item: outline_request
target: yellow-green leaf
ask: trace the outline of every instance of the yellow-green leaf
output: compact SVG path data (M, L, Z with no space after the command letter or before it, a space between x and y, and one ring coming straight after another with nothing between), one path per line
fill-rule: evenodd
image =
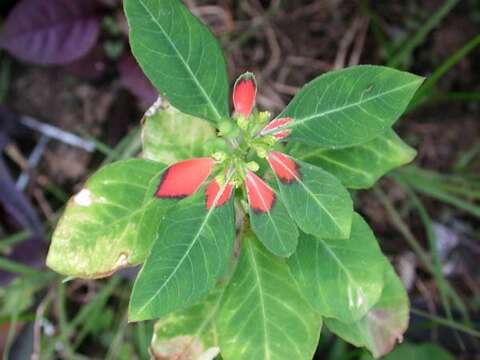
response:
M145 260L155 236L155 231L161 220L162 210L168 207L159 206L158 199L154 198L155 183L165 168L164 164L142 159L130 159L117 162L106 166L95 173L84 186L68 203L66 209L55 230L47 259L47 265L54 270L65 275L86 278L97 278L107 276L120 268L141 263Z
M143 157L152 160L158 161L168 165L181 160L209 155L207 150L209 143L215 141L216 137L215 129L206 121L183 113L179 111L165 101L159 107L152 108L152 112L145 115L142 131L143 151Z

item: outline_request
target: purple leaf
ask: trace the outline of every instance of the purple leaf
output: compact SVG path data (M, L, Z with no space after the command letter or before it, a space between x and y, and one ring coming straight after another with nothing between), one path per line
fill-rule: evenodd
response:
M149 105L153 103L158 97L158 93L150 82L146 77L132 55L128 54L123 57L118 64L118 70L120 74L120 80L123 86L134 95Z
M0 46L6 49L14 56L25 61L38 64L65 64L73 61L83 56L93 47L97 40L100 28L100 18L98 14L98 4L93 0L22 0L16 5L7 18L0 36Z

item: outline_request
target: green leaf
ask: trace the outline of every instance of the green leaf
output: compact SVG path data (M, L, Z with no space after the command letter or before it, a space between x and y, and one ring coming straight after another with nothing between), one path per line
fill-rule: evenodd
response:
M164 101L158 108L151 108L152 113L146 113L142 129L143 151L143 157L149 159L167 164L171 164L178 161L208 155L206 147L208 143L216 139L215 129L207 122L201 119L182 113Z
M398 137L393 130L388 129L384 134L368 142L348 148L333 150L324 149L305 144L295 143L291 153L300 159L320 167L334 175L348 188L359 189L370 188L382 176L394 168L404 165L412 161L416 154L415 150L409 146Z
M161 358L196 359L207 354L218 354L219 350L218 345L218 330L216 324L216 319L224 293L225 285L214 289L203 301L184 310L176 311L165 316L155 323L154 332L150 348L155 358Z
M325 318L325 323L328 329L342 338L358 347L365 346L376 358L384 355L391 351L397 342L403 340L403 334L408 327L409 311L409 303L408 296L401 281L396 274L392 266L387 261L385 264L385 286L378 302L363 318L354 323L345 323L338 320Z
M129 321L139 321L155 318L175 310L186 307L195 303L205 296L222 274L228 261L231 256L235 231L234 219L233 198L221 207L216 207L217 199L209 210L206 209L204 190L199 190L197 194L180 202L168 215L160 226L157 237L150 253L135 282L130 300L129 313Z
M219 339L222 356L230 360L258 359L285 360L308 360L312 359L319 337L321 325L321 318L311 308L301 295L291 275L285 262L268 252L253 234L249 234L242 239L242 250L236 271L225 292L218 319Z
M290 117L294 120L288 127L293 130L288 140L296 140L327 148L336 148L353 146L366 142L380 135L396 121L404 111L415 92L422 82L423 78L412 74L381 66L361 65L327 73L310 82L299 92L285 109L277 118Z
M281 198L291 216L302 230L307 233L324 238L349 238L353 212L353 204L349 193L337 178L322 169L306 163L293 159L297 163L299 175L295 175L295 180L288 183L283 182L277 175L277 182L280 190Z
M296 225L290 216L287 210L281 200L277 198L275 201L271 210L266 212L258 212L249 207L249 212L250 222L253 230L261 242L273 253L278 256L287 257L293 254L297 246L299 233Z
M83 189L70 200L55 230L47 259L47 266L62 274L85 278L95 278L104 277L125 266L138 264L144 261L154 240L156 226L160 221L159 215L164 207L153 195L155 190L151 183L158 179L165 167L163 164L143 159L128 159L111 164L99 170L88 180Z
M229 115L228 106L228 80L225 61L220 47L212 33L178 0L125 0L124 5L129 27L129 36L132 49L134 55L147 76L157 88L176 108L185 113L214 122L218 122Z
M447 351L438 346L429 343L417 344L405 343L397 347L389 354L382 359L387 360L403 360L407 359L422 360L454 360L455 358Z
M371 230L361 216L355 213L353 217L351 235L348 240L328 239L318 238L302 233L297 251L288 261L293 275L297 281L305 296L321 316L335 318L344 322L354 322L364 316L380 297L384 283L383 271L385 266L385 259Z

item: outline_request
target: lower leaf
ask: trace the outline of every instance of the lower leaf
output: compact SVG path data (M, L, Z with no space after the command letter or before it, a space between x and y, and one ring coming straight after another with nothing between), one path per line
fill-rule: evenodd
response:
M129 309L129 321L138 321L151 319L188 306L194 304L207 294L224 270L227 263L231 256L235 232L233 202L233 197L226 203L218 207L218 196L211 208L207 209L204 191L199 191L197 194L180 202L168 215L161 225L151 252L137 278L131 295Z
M409 343L404 344L400 345L393 351L382 359L387 360L403 360L407 359L426 360L453 360L456 358L454 356L444 349L432 343L415 344Z
M396 342L401 342L403 338L403 334L406 330L408 326L409 316L409 303L408 296L401 281L396 274L392 266L387 262L385 265L385 286L379 300L369 312L361 319L354 323L346 323L333 319L325 318L325 323L329 330L336 334L340 337L356 346L364 346L376 357L380 357L386 354L392 350Z
M300 159L320 167L334 175L348 188L359 189L370 188L382 176L392 169L406 164L412 161L415 156L416 151L406 144L392 129L388 129L385 133L374 139L363 144L347 148L333 150L327 149L323 149L309 145L299 143L295 143L292 147L291 151Z
M65 275L86 278L97 278L104 277L125 266L138 264L144 261L154 240L154 234L150 229L155 229L160 220L158 218L147 227L141 226L148 220L160 214L163 207L155 204L156 200L153 195L155 188L150 186L151 182L158 178L165 168L164 164L142 159L129 159L108 165L97 172L88 180L83 189L70 200L55 230L47 259L47 265L54 270Z
M215 129L206 121L181 112L163 100L161 104L153 106L145 116L142 128L143 156L148 159L159 161L168 164L174 163L178 161L207 155L205 149L207 143L215 139Z
M351 322L359 320L379 300L384 284L383 268L386 260L380 249L372 231L360 215L354 213L351 234L349 239L322 239L304 233L300 236L299 245L293 256L288 259L288 263L293 274L304 294L316 310L323 316L335 318L345 322Z
M274 360L311 359L316 348L319 337L321 325L321 318L309 305L304 299L291 276L285 262L268 252L253 234L248 234L243 239L240 259L235 273L225 292L218 319L219 340L222 356L226 359L233 360L256 359Z
M216 327L216 319L224 293L225 285L214 289L205 300L186 309L169 314L155 323L154 329L154 333L151 344L150 350L155 359L171 358L174 359L196 359L210 355L209 359L219 354L218 341L218 331Z

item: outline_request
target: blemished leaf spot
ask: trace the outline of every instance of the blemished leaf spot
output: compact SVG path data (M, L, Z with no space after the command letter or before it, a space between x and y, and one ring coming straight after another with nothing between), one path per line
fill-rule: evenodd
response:
M92 199L92 195L90 190L86 189L82 189L78 194L74 196L74 201L77 205L86 207L90 206L93 202Z
M374 357L380 357L386 354L392 350L395 344L403 341L403 335L407 328L409 319L409 303L408 296L401 281L396 274L392 266L385 259L384 264L384 280L385 286L377 303L360 319L354 322L344 322L330 318L325 318L325 324L331 331L340 337L356 346L364 346L372 353Z

